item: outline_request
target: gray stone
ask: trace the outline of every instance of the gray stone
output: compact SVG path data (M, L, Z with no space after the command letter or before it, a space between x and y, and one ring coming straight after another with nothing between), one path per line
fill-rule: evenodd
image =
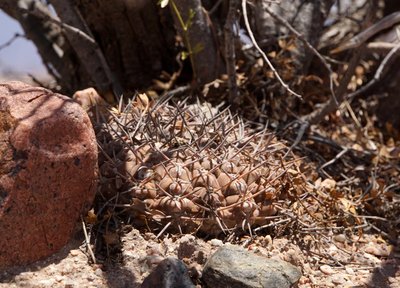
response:
M300 270L291 264L284 261L269 259L244 250L246 249L231 245L227 245L218 249L211 257L206 264L203 271L202 280L207 286L211 288L216 287L221 288L228 287L233 288L237 287L244 288L249 287L253 288L258 287L279 288L292 287L298 281L301 276Z
M170 257L162 261L144 280L140 288L151 288L155 287L164 288L195 288L194 284L192 283L187 271L185 264L181 260Z

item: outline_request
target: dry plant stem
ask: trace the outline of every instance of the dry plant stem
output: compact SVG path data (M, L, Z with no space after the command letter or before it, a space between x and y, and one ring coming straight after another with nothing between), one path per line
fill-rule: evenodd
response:
M168 228L172 223L172 221L171 221L169 222L168 222L165 226L157 235L155 239L158 239Z
M162 106L162 104L164 101L164 100L168 101L173 98L176 97L178 97L190 91L191 87L190 85L185 85L187 86L181 86L167 92L161 96L161 99L156 103L161 103L158 105Z
M83 219L81 215L81 219L83 231L84 233L86 246L93 262L93 264L96 264L96 259L90 244L90 240L87 232L85 222L84 223Z
M392 64L397 60L399 55L400 55L400 44L398 44L393 48L392 48L388 54L385 57L378 68L372 80L369 82L364 86L358 90L348 95L348 97L349 101L355 98L360 95L365 93L382 79L384 75L386 75L390 68L392 68Z
M36 16L30 18L23 9L26 9L34 4L39 14L50 15L51 13L47 6L40 2L32 0L22 0L18 1L10 0L2 0L0 3L0 9L16 20L20 23L27 37L36 45L38 52L44 61L42 62L50 75L58 82L60 82L60 75L67 75L64 80L68 82L73 81L69 74L68 68L59 60L65 55L61 55L61 50L58 42L63 40L63 38L60 34L60 30L58 25L53 25L53 23L47 23L44 21L37 21L41 19ZM50 41L50 35L59 35ZM69 84L64 86L69 87Z
M349 49L356 48L378 33L393 26L398 23L400 23L400 12L395 12L385 17L376 23L360 33L351 39L346 43L333 50L332 53L338 53Z
M320 170L321 170L337 161L339 159L346 153L349 151L349 148L345 147L342 151L337 154L334 158L322 165L319 169Z
M0 45L0 50L1 50L9 46L16 40L19 38L26 38L25 36L18 33L15 33L9 40L4 43Z
M55 18L49 15L42 13L36 9L32 10L27 9L23 8L19 8L20 11L25 14L29 14L34 16L43 20L47 20L53 23L58 25L66 31L68 31L77 34L75 35L79 37L87 44L92 45L96 45L96 42L91 36L75 27L74 27Z
M336 91L336 96L338 103L342 103L344 99L346 93L347 87L354 73L355 69L359 62L359 61L364 53L365 49L365 44L360 49L356 51L354 55L350 61L347 69L344 76L341 81L339 86ZM301 118L304 122L308 122L309 125L313 125L318 123L323 120L325 116L331 113L337 109L337 106L334 100L332 98L324 104L320 108L305 116Z
M224 0L218 0L208 12L210 16L217 11L218 8L223 1Z
M194 81L198 84L205 84L215 80L222 73L222 62L221 55L218 51L218 45L212 29L212 24L208 14L204 9L200 0L185 1L183 0L169 0L170 6L173 12L173 16L176 27L183 38L192 66Z
M255 232L257 232L270 227L277 226L281 224L287 223L291 221L291 219L290 218L286 218L275 222L272 222L268 224L258 227L253 230ZM281 216L280 216L278 217L283 217Z
M262 49L261 49L256 41L253 33L250 26L248 17L247 13L246 0L242 0L242 10L246 28L251 39L253 44L259 52L280 83L284 88L287 91L291 94L301 99L303 97L299 94L290 89L290 88L283 80Z
M122 93L122 89L112 73L104 56L99 46L90 33L89 29L84 21L70 1L65 1L53 0L51 2L55 9L62 18L62 22L52 17L45 19L57 24L64 29L66 36L70 42L76 53L88 72L94 82L101 93L107 93L112 89L117 99Z
M330 66L322 55L304 38L302 34L297 31L287 20L273 12L273 11L266 6L266 11L274 18L283 25L290 31L301 41L302 41L305 46L306 47L319 59L329 73L330 87L331 95L333 99L336 103L336 105L339 105L336 98L334 88L334 83L333 74L334 74Z
M51 87L48 87L50 86L44 83L38 79L33 75L29 73L28 74L28 75L35 84L37 84L37 85L48 89L51 90Z
M368 43L367 46L368 50L374 52L385 52L389 51L398 45L397 43L379 42L370 42L372 43Z
M229 99L230 104L233 108L237 108L240 103L240 99L238 97L238 90L236 80L236 70L235 41L235 36L233 31L234 25L237 25L237 9L239 5L239 0L230 0L228 13L224 27L225 51L226 66L226 70L228 75Z
M283 157L284 160L293 150L300 142L306 132L309 129L310 125L308 121L304 122L300 121L301 126L300 127L295 140Z

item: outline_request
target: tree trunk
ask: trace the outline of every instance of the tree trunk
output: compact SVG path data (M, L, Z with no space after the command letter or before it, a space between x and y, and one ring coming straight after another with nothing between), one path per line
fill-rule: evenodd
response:
M101 91L106 91L111 84L114 91L121 84L122 91L132 91L149 86L164 71L171 74L177 70L176 29L186 40L186 49L191 50L192 64L196 82L203 84L213 80L226 70L218 43L221 38L222 27L225 23L227 1L223 1L220 6L219 20L212 23L200 0L190 1L175 0L181 18L187 20L193 11L192 22L184 34L175 10L171 13L171 9L162 9L158 4L159 0L137 0L133 1L123 0L50 0L62 21L57 23L46 5L37 0L1 0L0 8L20 22L27 35L36 45L47 68L67 93L90 86L94 86ZM256 1L252 13L255 17L253 21L253 27L260 42L289 34L288 29L276 21L265 11L266 7L286 19L313 45L317 45L321 34L324 21L334 0L282 0L279 5L267 0ZM295 40L297 49L291 53L297 73L306 73L312 56L299 40ZM210 8L215 3L208 0ZM83 33L71 33L76 30ZM214 12L213 19L218 16ZM92 39L94 43L86 41Z
M200 0L184 1L186 0L174 0L174 3L170 3L172 13L174 18L175 26L184 40L185 45L191 61L193 72L195 82L199 84L205 84L217 78L224 70L224 65L219 50L217 41L217 37L212 28L212 24L207 12L203 8Z
M279 23L270 16L266 9L270 9L273 13L282 17L290 23L311 45L316 46L320 38L322 31L324 22L328 15L330 9L335 0L284 0L274 4L267 0L256 1L254 9L256 31L260 42L270 43L280 37L289 35L288 29L283 25ZM296 48L292 54L296 71L301 74L306 73L312 58L311 52L304 47L303 43L299 40L295 40Z
M384 14L387 15L388 15L394 12L400 11L400 1L398 0L385 0L385 5Z
M43 19L53 17L47 6L43 5L40 1L30 0L2 0L0 3L0 8L11 17L18 21L21 25L27 38L31 40L36 46L44 64L50 74L56 79L58 84L62 87L62 92L66 94L71 94L76 90L85 87L90 80L89 74L83 68L77 58L72 48L66 40L64 36L61 32L61 27L53 22Z
M116 1L100 0L93 1L85 0L76 0L77 6L87 24L102 50L110 66L111 70L115 74L122 84L125 90L132 90L150 85L151 80L159 76L162 70L169 72L174 71L176 67L174 45L175 47L175 32L172 24L171 17L167 9L161 9L157 4L156 0L148 1L142 0L130 1L120 0Z
M103 54L93 36L79 12L74 5L72 0L51 0L51 2L63 24L64 34L74 49L80 61L90 75L98 90L102 95L114 93L117 97L122 94L122 90L118 81L111 71L107 62Z

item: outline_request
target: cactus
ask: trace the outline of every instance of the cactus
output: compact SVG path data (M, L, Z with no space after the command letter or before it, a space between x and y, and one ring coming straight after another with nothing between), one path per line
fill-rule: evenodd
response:
M192 104L178 103L173 106L165 102L151 103L143 93L131 101L118 111L110 110L111 116L101 126L97 135L102 152L100 156L101 186L100 194L112 205L128 215L135 225L148 227L154 231L164 232L167 228L182 232L202 231L211 234L230 231L240 227L247 229L268 223L269 217L278 213L279 201L286 198L302 185L297 178L295 189L292 174L287 171L298 170L295 160L282 160L287 149L285 145L279 142L273 134L266 131L255 132L239 117L231 115L229 110L219 111L208 104Z

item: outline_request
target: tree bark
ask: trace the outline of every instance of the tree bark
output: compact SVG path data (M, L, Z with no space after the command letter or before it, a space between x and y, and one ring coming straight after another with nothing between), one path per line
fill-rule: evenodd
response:
M0 8L11 17L18 21L22 27L27 38L33 42L38 50L42 60L50 75L54 77L62 88L62 92L66 94L70 94L79 89L83 88L85 84L89 82L89 76L82 68L74 53L72 48L66 40L61 32L61 27L54 23L44 20L45 17L49 18L52 17L50 10L39 1L31 0L2 0L0 3ZM44 16L42 17L35 16L35 14Z
M110 68L116 75L125 90L133 90L150 85L152 80L160 75L161 71L173 72L177 66L175 59L175 33L170 15L168 9L161 9L157 4L158 1L154 0L150 1L140 0L133 1L121 0L110 1L106 0L76 0L77 6L92 33L99 44L110 66Z
M190 1L182 0L174 0L174 3L170 3L171 9L173 15L176 28L184 40L187 51L190 55L194 78L195 82L199 84L204 84L214 80L224 71L224 65L220 54L216 36L213 30L211 21L207 13L202 6L200 0L194 0ZM186 32L179 18L188 24L189 17L193 17L188 26ZM175 2L177 10L175 10L173 6ZM194 15L190 16L191 12Z
M260 0L256 2L253 12L255 16L255 24L259 42L264 42L271 43L271 41L276 41L277 37L289 35L287 28L276 22L266 11L266 7L276 14L284 18L313 46L317 45L322 32L324 22L328 15L330 9L335 0L281 0L279 4L266 0ZM292 55L297 72L302 74L307 73L308 68L312 58L311 52L305 47L301 41L295 40L296 48L292 53Z
M122 90L118 81L111 71L107 62L103 54L93 36L79 12L71 0L51 0L51 2L63 24L67 24L74 29L63 29L63 31L71 45L75 51L80 61L90 76L98 90L102 95L113 93L118 97L122 94Z
M396 0L385 0L385 5L384 14L387 15L388 15L394 12L400 11L400 1Z

